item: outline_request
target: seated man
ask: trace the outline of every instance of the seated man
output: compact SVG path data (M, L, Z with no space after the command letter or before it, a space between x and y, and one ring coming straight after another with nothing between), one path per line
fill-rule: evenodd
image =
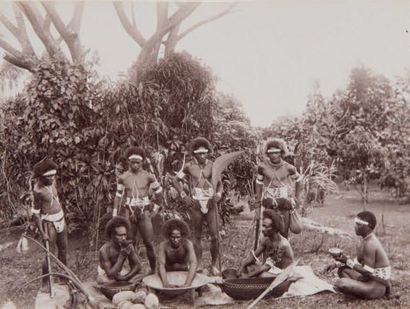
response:
M167 278L167 272L172 271L187 271L187 277L182 287L188 287L192 284L197 266L197 260L193 244L187 237L189 236L189 227L184 221L176 219L171 219L165 223L163 230L163 234L166 239L160 243L158 256L159 262L159 275L163 283L163 287L173 287L169 282Z
M373 231L377 223L375 215L367 210L358 214L355 220L355 233L362 238L358 251L357 259L353 260L349 259L342 253L333 257L338 261L347 265L340 267L338 272L340 279L335 284L336 288L343 293L350 294L363 298L370 299L380 298L390 293L390 287L391 267L387 255L380 242Z
M251 250L251 254L242 263L238 273L242 278L275 276L292 263L294 258L293 251L288 240L279 233L283 230L283 222L278 212L274 210L268 209L263 212L262 232L264 236L260 245L255 252ZM264 263L259 262L259 256L263 254L266 259Z
M120 281L127 281L132 282L140 278L138 275L141 269L141 264L131 240L127 240L128 231L130 227L129 221L123 217L114 217L108 221L105 230L107 236L110 240L105 243L99 250L99 262L97 283L110 283ZM127 260L129 265L125 265Z

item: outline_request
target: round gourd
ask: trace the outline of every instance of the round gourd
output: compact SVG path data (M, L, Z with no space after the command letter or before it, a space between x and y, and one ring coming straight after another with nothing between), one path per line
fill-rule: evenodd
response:
M154 294L153 293L149 293L145 299L145 307L148 309L158 309L159 307L159 301L158 297Z
M118 307L118 309L131 309L131 308L134 304L130 301L126 300L121 302L120 303Z
M124 291L117 293L113 296L112 303L117 306L123 301L128 300L128 301L132 301L135 296L135 293L132 291Z

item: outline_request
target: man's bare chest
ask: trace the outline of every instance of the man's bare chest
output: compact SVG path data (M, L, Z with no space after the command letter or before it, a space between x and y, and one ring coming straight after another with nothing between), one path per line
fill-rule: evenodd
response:
M140 175L136 174L138 175L131 175L127 177L123 180L124 187L126 191L131 192L134 190L143 190L148 188L150 183L149 181L149 177L145 175Z

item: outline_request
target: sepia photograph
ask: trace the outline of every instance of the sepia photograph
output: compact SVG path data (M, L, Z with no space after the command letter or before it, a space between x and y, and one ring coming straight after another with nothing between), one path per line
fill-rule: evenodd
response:
M168 309L209 308L225 309L312 308L410 308L410 141L410 0L216 0L190 1L129 0L125 1L97 0L26 1L4 0L0 2L0 309Z

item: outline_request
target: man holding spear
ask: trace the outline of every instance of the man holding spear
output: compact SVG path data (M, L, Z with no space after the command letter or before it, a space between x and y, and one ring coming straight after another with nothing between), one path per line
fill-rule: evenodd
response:
M146 247L146 253L151 268L151 272L154 273L156 268L156 258L154 248L154 233L151 219L158 211L163 202L163 193L161 185L156 179L154 175L148 172L143 169L143 162L146 157L144 149L137 147L128 147L125 153L125 157L127 158L129 167L127 171L120 175L118 179L113 212L114 218L118 214L125 217L135 224L142 237L144 243ZM149 194L152 189L154 197L151 200ZM132 238L136 235L130 235Z
M281 139L272 139L267 141L264 151L264 155L267 158L257 166L257 173L255 190L256 200L256 207L260 209L261 205L268 209L273 209L280 212L284 222L284 227L281 233L287 239L290 222L290 212L301 204L301 195L303 188L303 177L294 166L284 161L283 157L289 153L285 142Z
M55 176L57 172L57 164L50 160L46 160L36 164L33 168L33 174L32 178L37 180L33 189L33 194L34 202L31 211L35 221L45 243L45 247L55 253L58 249L58 258L63 264L67 265L67 232L65 224L64 215L58 196L57 190L55 184ZM50 260L48 255L43 265L43 274L50 273ZM43 285L42 289L45 289L48 281L51 294L51 284L50 277L43 278Z
M197 137L190 143L190 152L193 157L192 161L182 167L181 171L177 173L173 180L174 186L177 190L184 201L190 208L190 215L192 222L196 255L198 260L198 265L201 265L202 259L202 252L201 239L204 220L207 224L211 240L210 253L211 251L211 275L219 275L220 271L217 267L217 263L220 252L218 217L219 216L216 205L222 196L223 188L220 178L221 173L232 160L242 153L238 152L223 155L213 162L207 158L212 152L212 148L210 142L206 139L202 137ZM189 192L185 192L181 181L188 181ZM221 268L221 262L219 258L219 268Z

